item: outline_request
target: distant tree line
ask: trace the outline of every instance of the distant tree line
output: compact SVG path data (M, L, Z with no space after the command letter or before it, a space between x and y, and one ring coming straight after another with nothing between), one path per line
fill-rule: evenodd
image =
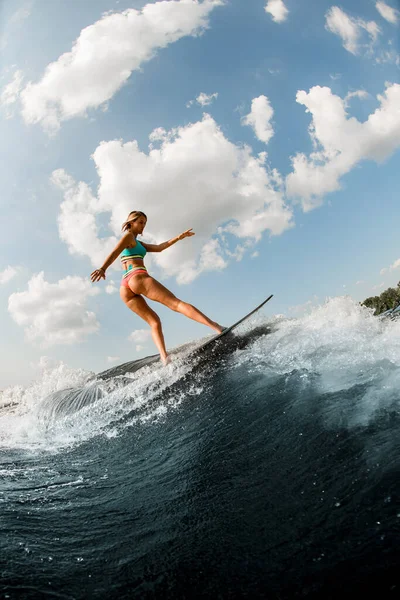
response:
M375 296L367 298L361 304L367 307L375 309L375 315L378 315L388 310L396 308L400 303L400 281L395 288L389 288L382 292L379 296Z

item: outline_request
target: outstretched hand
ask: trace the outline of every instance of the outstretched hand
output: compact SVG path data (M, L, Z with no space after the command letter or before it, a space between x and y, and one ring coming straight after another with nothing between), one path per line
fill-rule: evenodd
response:
M90 277L92 282L93 283L101 280L102 279L106 279L105 273L103 269L98 269L93 272L92 272Z
M195 235L195 232L190 228L178 236L179 238L179 240L181 240L187 237L191 237L191 236Z

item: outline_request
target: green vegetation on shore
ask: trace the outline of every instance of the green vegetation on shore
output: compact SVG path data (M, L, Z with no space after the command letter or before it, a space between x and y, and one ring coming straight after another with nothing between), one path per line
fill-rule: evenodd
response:
M375 308L375 315L379 315L387 310L395 309L400 303L400 281L395 288L389 288L382 292L379 296L375 296L367 298L360 304L371 308Z

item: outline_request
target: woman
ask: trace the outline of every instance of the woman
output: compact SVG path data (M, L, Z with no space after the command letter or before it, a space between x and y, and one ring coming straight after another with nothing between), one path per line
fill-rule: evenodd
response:
M153 339L159 351L162 362L166 365L169 361L165 345L160 318L148 305L143 297L162 303L171 309L208 326L219 334L224 330L220 325L210 319L193 306L175 297L170 291L148 274L143 260L146 252L161 252L184 238L195 235L193 231L189 229L175 238L161 244L147 244L137 240L137 235L142 234L147 222L147 216L142 211L132 211L122 226L122 230L125 234L105 261L102 267L91 274L91 281L96 282L105 279L105 271L121 253L121 261L124 271L120 289L120 296L127 306L150 325Z

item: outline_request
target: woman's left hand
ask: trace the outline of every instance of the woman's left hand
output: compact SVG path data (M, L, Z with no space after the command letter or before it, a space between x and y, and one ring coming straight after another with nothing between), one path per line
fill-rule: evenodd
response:
M92 283L99 281L102 279L106 279L105 272L103 269L98 269L91 273L91 279Z
M195 235L195 232L190 228L178 236L179 240L181 240L187 237L191 237L191 236Z

